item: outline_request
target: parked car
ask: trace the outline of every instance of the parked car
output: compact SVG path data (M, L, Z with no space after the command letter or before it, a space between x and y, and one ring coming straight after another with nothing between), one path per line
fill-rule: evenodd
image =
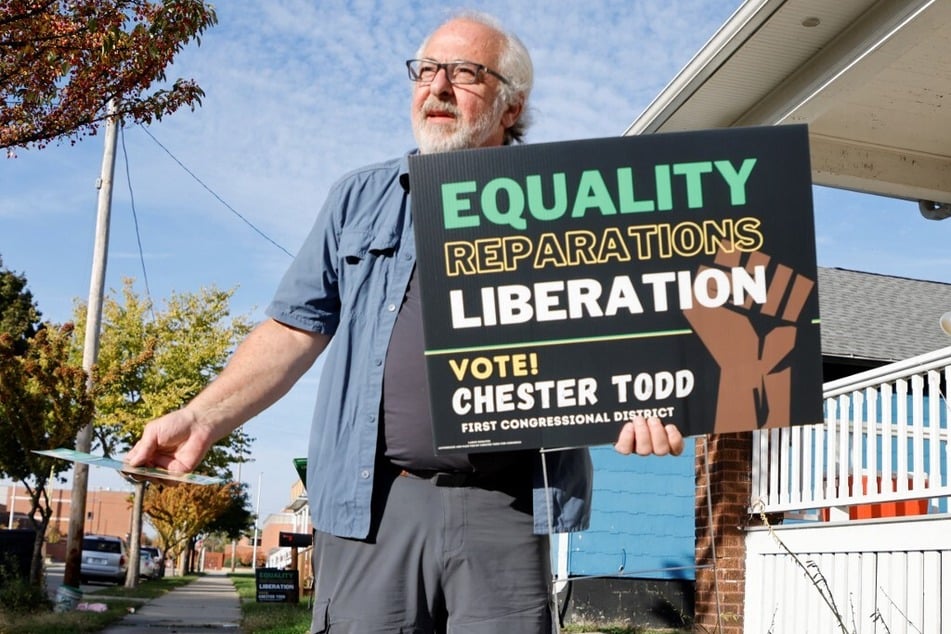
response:
M125 581L128 565L128 550L125 541L119 537L100 535L88 535L83 538L80 578L83 583L91 580L110 581L120 584Z
M140 546L140 552L145 552L149 553L154 563L155 569L155 578L160 578L165 576L165 562L163 554L159 548L150 546Z
M150 579L154 579L158 577L158 568L156 560L153 558L151 554L143 549L140 549L140 560L138 573L139 573L140 578Z

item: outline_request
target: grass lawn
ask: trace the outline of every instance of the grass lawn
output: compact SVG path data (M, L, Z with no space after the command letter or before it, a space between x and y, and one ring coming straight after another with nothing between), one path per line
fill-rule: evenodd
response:
M656 629L620 624L607 624L568 624L561 630L563 634L645 634L687 634L693 630L687 629Z
M305 634L309 628L311 617L310 610L306 601L296 604L268 603L256 603L255 575L248 573L234 573L229 575L241 598L243 619L242 624L244 631L250 634ZM648 629L616 624L571 624L562 629L563 634L576 634L597 632L601 634L680 634L691 630Z
M9 612L5 606L0 606L0 634L94 634L117 622L144 602L162 595L171 590L188 584L197 579L196 575L172 576L141 582L138 587L129 589L122 586L103 586L84 593L82 602L89 604L102 603L108 608L103 612L76 610L64 613L53 613L51 603L28 612ZM312 614L306 600L297 604L257 603L254 573L234 573L229 576L241 599L242 629L249 634L307 634ZM566 634L576 634L597 632L601 634L677 634L690 630L655 630L608 623L602 624L570 624L561 630Z
M307 634L311 620L311 612L306 601L299 603L256 603L256 591L254 573L233 573L229 575L241 599L242 621L242 629L249 634Z
M63 613L54 613L51 605L26 613L20 612L12 613L0 606L0 631L4 634L83 634L99 632L108 626L120 620L132 610L136 609L145 600L157 597L173 589L187 584L196 579L194 575L182 577L168 577L142 582L135 588L126 588L122 586L104 586L93 591L85 592L81 602L89 604L100 603L107 605L107 611L99 612L75 610Z

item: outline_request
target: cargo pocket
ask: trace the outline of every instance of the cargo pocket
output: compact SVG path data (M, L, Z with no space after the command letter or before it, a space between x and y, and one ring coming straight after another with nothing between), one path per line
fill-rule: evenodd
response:
M316 602L315 601L312 612L312 621L310 630L310 634L323 634L328 632L329 624L329 619L328 615L329 609L329 600Z

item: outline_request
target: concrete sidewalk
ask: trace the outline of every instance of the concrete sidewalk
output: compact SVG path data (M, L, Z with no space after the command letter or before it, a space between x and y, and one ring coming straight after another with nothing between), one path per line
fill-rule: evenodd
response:
M240 599L225 571L208 571L194 582L171 591L158 598L148 601L117 623L103 630L100 634L160 634L164 632L179 634L207 634L211 630L223 629L236 634L242 634L240 627L241 616ZM95 601L93 594L86 596L84 600ZM584 634L602 634L596 630Z
M231 632L240 633L241 610L239 597L225 571L210 571L190 584L180 587L146 603L117 623L103 630L101 634L135 634L169 632L180 634L207 634L210 630L225 629Z

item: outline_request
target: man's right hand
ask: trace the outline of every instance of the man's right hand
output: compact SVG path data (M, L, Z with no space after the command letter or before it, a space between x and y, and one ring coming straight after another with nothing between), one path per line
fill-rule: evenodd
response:
M132 466L143 466L163 468L173 473L185 473L193 471L201 461L216 439L209 430L197 422L187 408L174 411L150 422L145 428L141 438L125 457L125 462Z
M159 467L174 473L191 472L197 467L212 445L283 396L313 363L329 342L329 336L293 328L269 318L256 327L239 346L219 376L207 386L186 406L154 420L145 427L142 437L124 459L131 466Z

